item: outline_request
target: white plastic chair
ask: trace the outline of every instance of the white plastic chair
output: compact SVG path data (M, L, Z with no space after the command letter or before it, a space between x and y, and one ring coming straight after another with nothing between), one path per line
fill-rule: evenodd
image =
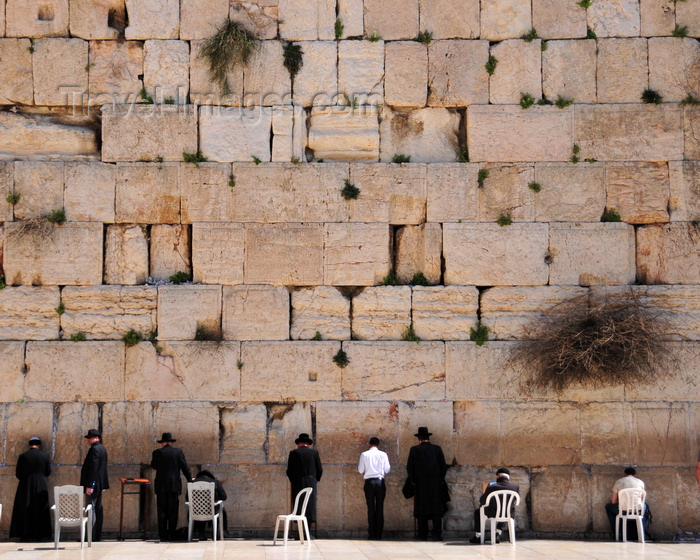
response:
M300 491L296 496L294 506L290 514L282 515L278 515L276 522L273 539L273 545L276 544L280 522L284 520L284 545L287 544L289 529L290 524L296 520L300 537L300 544L304 545L304 531L305 529L307 541L311 541L308 523L305 513L313 488L307 487ZM297 510L299 502L303 498L303 502L300 514L294 514Z
M642 521L644 516L646 492L642 489L636 488L627 488L618 491L618 500L619 512L615 519L615 537L617 542L619 534L619 522L622 521L622 541L627 543L627 520L633 519L636 520L639 542L644 543L644 530Z
M217 527L218 525L220 539L223 540L223 518L221 514L223 510L222 500L215 501L215 482L198 481L200 482L188 482L188 500L185 504L188 510L189 519L188 536L188 541L191 541L194 523L196 521L212 521L213 527L213 538L216 543L217 537Z
M487 518L490 522L491 540L491 545L495 544L496 534L496 524L500 522L507 522L508 526L509 536L511 544L515 544L515 524L512 515L512 507L519 504L520 500L519 494L512 490L499 490L489 494L484 505L480 509L480 534L481 544L484 544L485 538L485 529ZM496 501L496 515L488 518L485 512L491 501Z
M91 547L92 541L92 532L93 518L92 503L84 507L84 490L83 486L67 485L54 487L54 505L50 508L54 513L54 524L55 544L54 548L58 549L61 527L80 527L81 549L83 548L86 529L88 536L88 546Z

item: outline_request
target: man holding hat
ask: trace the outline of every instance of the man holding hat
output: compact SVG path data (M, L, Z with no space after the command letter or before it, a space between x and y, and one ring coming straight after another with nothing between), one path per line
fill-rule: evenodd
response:
M85 488L85 492L93 508L93 541L100 541L102 532L103 520L102 491L109 489L107 470L108 454L101 442L101 432L97 429L89 429L87 435L84 436L90 446L81 470L80 485Z
M369 441L370 448L361 454L358 466L358 472L364 476L364 492L366 500L368 515L368 535L370 540L381 540L383 531L384 520L383 505L386 493L385 476L390 470L389 456L378 448L380 441L377 437L372 437Z
M16 469L16 476L19 480L13 508L10 530L10 538L18 538L23 542L38 542L51 540L51 524L47 478L51 473L50 460L49 455L41 450L41 439L37 436L32 436L29 441L29 449L18 457Z
M316 521L317 483L321 478L323 470L319 454L316 450L311 448L313 441L307 433L301 433L295 441L297 448L290 451L286 473L291 484L292 504L297 494L306 487L311 487L313 490L310 497L305 514L309 524Z
M160 541L174 541L176 537L179 503L179 496L182 492L181 471L188 482L193 480L191 473L182 450L174 447L170 444L176 441L169 432L163 432L161 440L156 441L161 444L161 448L154 450L152 456L151 466L156 472L154 487L157 499L158 532Z
M496 471L497 482L488 484L480 499L480 505L484 505L489 494L501 490L511 490L519 493L519 485L515 483L510 482L510 472L508 468L502 467ZM469 543L477 544L481 543L481 534L479 530L481 525L480 507L474 510L474 522L475 536L470 539ZM485 510L486 517L495 517L496 513L496 506L493 500ZM496 525L497 526L495 541L499 543L501 534L503 529L508 523L501 522Z

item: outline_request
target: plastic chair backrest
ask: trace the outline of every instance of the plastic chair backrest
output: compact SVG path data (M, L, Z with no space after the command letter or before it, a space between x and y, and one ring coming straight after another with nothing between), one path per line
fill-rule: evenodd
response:
M68 485L60 486L54 487L54 497L56 508L56 518L61 525L79 525L84 517L84 501L83 486Z
M492 518L501 519L507 519L511 517L512 507L519 504L520 500L519 494L512 490L499 490L489 494L484 505L488 507L491 501L496 501L496 515Z
M197 521L210 520L215 513L214 501L215 487L215 482L198 481L200 482L192 482L188 483L188 491L190 507L190 516Z
M618 495L619 511L622 516L644 516L644 506L646 494L645 490L637 488L627 488L619 490Z
M294 506L291 514L289 515L294 515L298 510L298 506L299 502L303 495L303 499L304 499L300 513L297 515L305 516L305 512L309 501L310 496L313 490L314 489L310 487L306 487L299 492L296 496Z

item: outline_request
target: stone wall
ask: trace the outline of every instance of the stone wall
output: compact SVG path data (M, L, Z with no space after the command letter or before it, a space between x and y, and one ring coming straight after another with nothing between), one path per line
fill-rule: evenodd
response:
M326 467L320 489L319 535L364 535L366 519L357 460L369 436L378 435L391 458L386 530L393 535L412 534L412 507L399 493L416 427L428 426L454 466L447 475L453 499L445 523L449 536L466 536L482 486L497 466L508 465L523 489L518 528L525 534L606 537L604 504L624 465L635 464L648 487L656 534L664 538L700 532L700 499L693 476L700 428L700 107L700 0L595 0L586 10L573 0L257 0L0 0L0 260L5 286L0 292L1 379L0 503L11 504L15 489L14 466L30 435L42 437L54 463L53 484L77 483L88 427L100 426L110 455L112 488L106 498L106 532L119 529L119 477L150 476L150 454L161 431L174 432L192 467L207 466L222 479L229 493L229 529L238 534L270 534L275 515L289 508L286 456L298 432L312 433ZM573 297L611 297L631 293L666 320L665 343L677 358L675 369L659 384L568 389L562 394L524 389L525 371L508 360L517 341L532 338L544 311ZM230 93L213 83L199 51L227 16L262 39L252 61L229 74ZM293 81L283 63L287 43L302 46L303 65ZM469 337L479 320L490 329L489 342L479 347ZM133 330L154 341L127 346L122 337ZM137 530L136 503L127 503L127 531ZM647 88L663 96L660 104L641 102ZM64 208L66 223L48 223L45 216ZM332 359L342 348L350 362L342 370ZM182 156L200 151L208 161L185 163ZM356 199L346 199L340 192L349 184L360 190ZM616 210L621 222L601 222L605 210ZM170 283L175 273L191 274L192 282ZM416 273L423 273L430 286L410 285ZM194 340L200 329L221 340ZM393 269L399 286L382 282ZM421 341L404 340L411 326ZM400 153L411 163L390 163Z

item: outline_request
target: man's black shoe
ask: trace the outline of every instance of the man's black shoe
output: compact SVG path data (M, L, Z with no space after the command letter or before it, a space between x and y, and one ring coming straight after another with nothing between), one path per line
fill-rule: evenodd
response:
M475 536L470 539L469 542L473 544L481 544L481 540L480 537L475 535Z

